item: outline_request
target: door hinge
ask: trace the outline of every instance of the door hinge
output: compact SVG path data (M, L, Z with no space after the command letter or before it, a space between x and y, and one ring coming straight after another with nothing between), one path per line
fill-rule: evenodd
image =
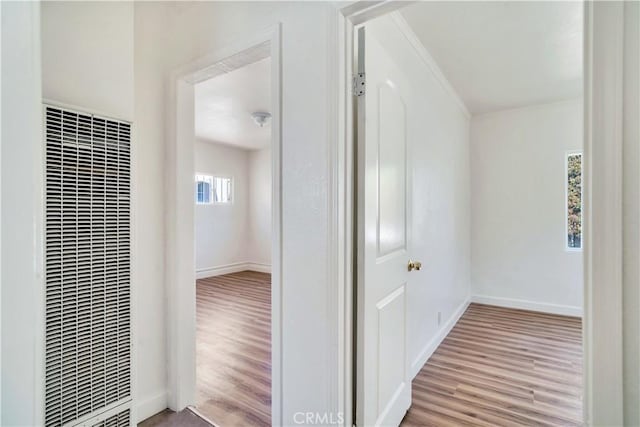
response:
M353 77L353 94L356 96L361 96L365 94L366 84L365 77L365 73L359 73Z

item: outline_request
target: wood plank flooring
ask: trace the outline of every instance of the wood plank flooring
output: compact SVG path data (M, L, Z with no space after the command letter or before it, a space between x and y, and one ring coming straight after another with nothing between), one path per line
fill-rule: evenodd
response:
M413 381L413 404L402 422L402 426L530 426L534 425L565 426L582 426L582 332L581 319L477 304L471 304L458 322Z
M211 424L204 420L187 408L179 412L174 412L168 409L167 409L149 418L138 424L138 427L211 427Z
M197 280L196 294L197 306L197 384L196 407L201 413L220 427L245 426L267 426L271 423L271 274L245 271L237 273Z
M464 314L413 381L413 404L402 422L402 426L582 426L582 326L579 318L561 316L475 304L471 304ZM270 309L270 274L242 272L197 281L197 410L220 427L270 425L271 400ZM192 414L176 414L167 412L145 422L144 426L201 425Z

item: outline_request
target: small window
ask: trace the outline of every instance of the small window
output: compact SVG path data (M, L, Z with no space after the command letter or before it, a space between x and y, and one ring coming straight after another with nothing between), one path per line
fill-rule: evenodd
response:
M227 204L232 203L232 178L224 177L218 177L207 175L196 175L196 185L195 192L196 204Z
M582 153L578 152L572 152L567 154L566 159L566 199L567 203L566 208L566 219L567 241L566 246L567 250L582 250Z
M211 195L211 191L213 184L213 177L205 175L196 175L196 204L212 204Z

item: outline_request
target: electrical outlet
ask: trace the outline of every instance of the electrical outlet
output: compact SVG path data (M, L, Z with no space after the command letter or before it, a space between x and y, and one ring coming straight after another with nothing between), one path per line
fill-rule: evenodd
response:
M437 315L437 325L440 326L441 324L442 317L442 313L440 312L438 312Z

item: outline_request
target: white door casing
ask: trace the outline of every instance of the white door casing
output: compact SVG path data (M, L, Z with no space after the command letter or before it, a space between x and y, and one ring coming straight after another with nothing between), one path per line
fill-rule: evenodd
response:
M365 27L358 29L358 72L365 74L366 92L358 97L357 150L357 210L357 252L358 256L357 287L357 377L356 422L358 426L398 425L411 404L411 385L407 347L407 310L406 289L408 280L410 205L410 175L407 168L408 162L406 102L410 87L399 68L391 59L379 42L369 34L365 39Z

